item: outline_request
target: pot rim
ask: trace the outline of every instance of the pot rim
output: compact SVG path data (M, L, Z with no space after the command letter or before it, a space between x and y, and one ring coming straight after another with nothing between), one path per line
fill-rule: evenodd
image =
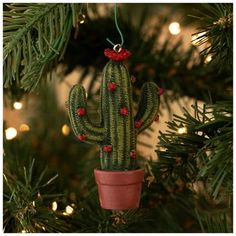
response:
M141 183L143 181L144 173L144 169L143 169L139 168L141 169L126 171L106 171L94 169L95 181L96 179L97 184L108 185L129 185Z
M134 170L126 170L122 171L110 170L103 170L96 168L95 167L94 172L101 173L108 173L116 175L121 174L128 173L126 174L130 173L134 173L143 172L144 170L143 168L139 168Z

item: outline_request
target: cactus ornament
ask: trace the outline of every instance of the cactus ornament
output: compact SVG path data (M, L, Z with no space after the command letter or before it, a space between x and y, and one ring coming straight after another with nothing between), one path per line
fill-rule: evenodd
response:
M138 168L137 163L136 143L137 135L149 126L155 119L158 113L160 98L159 89L155 83L149 82L145 83L142 88L140 97L139 106L135 115L132 102L132 88L130 76L127 69L122 61L126 59L132 54L128 50L115 47L112 49L106 49L103 54L111 60L106 65L103 71L103 76L100 93L100 124L93 123L88 117L86 95L85 90L80 84L73 86L69 94L69 117L73 131L77 137L82 142L96 144L100 146L100 157L101 169L95 169L95 176L99 188L100 202L102 207L108 209L128 209L138 207L140 196L132 197L124 195L127 188L133 187L140 194L144 171ZM114 185L119 189L113 191L104 201L103 198L107 194L106 191ZM106 189L102 189L99 185L103 185Z

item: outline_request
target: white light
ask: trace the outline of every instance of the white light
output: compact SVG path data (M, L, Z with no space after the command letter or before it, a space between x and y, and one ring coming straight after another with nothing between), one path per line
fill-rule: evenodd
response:
M42 229L45 231L46 230L44 226L42 226Z
M207 55L207 56L204 61L205 64L207 64L212 60L212 56L211 55Z
M16 110L20 110L22 107L22 103L20 102L14 102L13 106Z
M79 14L79 19L78 20L80 24L83 24L85 21L86 16L83 14Z
M27 231L25 230L20 231L23 233L27 233Z
M21 124L19 128L19 131L24 132L26 132L30 130L30 127L26 124Z
M160 148L159 146L159 150L163 152L164 152L168 149L166 148L161 146Z
M178 131L179 134L183 134L187 133L187 128L185 127L180 127L178 130Z
M55 200L52 204L52 210L55 211L57 210L57 202Z
M180 24L177 22L172 22L169 26L169 30L172 35L178 35L181 31Z
M35 207L35 201L32 202L33 207Z
M6 139L9 140L10 140L16 137L17 135L17 130L15 128L11 127L5 130Z
M62 127L61 131L63 135L68 136L70 132L70 127L68 125L64 124Z
M68 215L72 214L74 210L71 206L67 205L69 206L66 206L65 210Z

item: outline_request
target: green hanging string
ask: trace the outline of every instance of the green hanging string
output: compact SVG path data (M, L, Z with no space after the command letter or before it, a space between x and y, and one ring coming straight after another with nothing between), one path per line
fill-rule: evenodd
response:
M123 35L118 25L117 18L117 5L115 2L114 11L115 23L117 31L119 32L121 40L121 43L119 44L122 48L124 41ZM114 46L116 45L116 44L112 42L109 38L105 39L111 44Z

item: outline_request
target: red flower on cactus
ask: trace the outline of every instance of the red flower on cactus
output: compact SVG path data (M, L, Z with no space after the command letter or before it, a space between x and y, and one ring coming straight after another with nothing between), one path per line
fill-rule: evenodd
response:
M160 95L160 96L164 94L165 90L164 88L159 88L158 95Z
M132 159L136 159L137 158L137 154L135 150L133 150L130 152L130 156Z
M103 151L108 153L112 151L112 146L110 145L104 145L103 147Z
M110 59L114 61L122 61L130 57L131 53L131 52L127 50L122 48L120 51L121 52L116 52L115 50L111 49L107 48L109 49L105 49L104 51L104 55Z
M82 107L78 108L76 112L77 112L78 116L80 116L81 117L86 115L86 109Z
M122 107L120 110L120 114L123 116L128 116L129 112L129 111L127 107Z
M137 122L136 120L134 124L135 128L141 128L142 124L142 121L141 120L137 120Z
M155 120L154 121L158 122L159 120L159 115L156 115Z
M109 82L107 86L110 91L115 91L117 87L116 83L112 82L110 82L110 84Z
M82 134L80 134L76 137L81 141L85 141L86 139L86 135Z

